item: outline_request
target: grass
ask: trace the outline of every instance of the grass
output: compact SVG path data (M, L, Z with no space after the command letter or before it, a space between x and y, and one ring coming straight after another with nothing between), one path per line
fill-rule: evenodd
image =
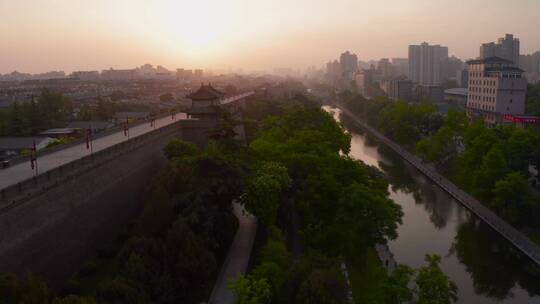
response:
M382 265L378 257L376 252L373 248L369 248L366 255L366 260L364 265L361 263L348 263L348 270L354 299L356 304L361 304L384 303L384 293L382 287L385 279L387 275L386 270Z

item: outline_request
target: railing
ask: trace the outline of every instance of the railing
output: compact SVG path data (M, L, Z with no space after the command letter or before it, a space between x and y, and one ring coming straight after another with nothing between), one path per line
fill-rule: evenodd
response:
M419 157L413 155L403 148L363 121L359 119L350 111L339 106L341 111L345 113L382 142L393 150L403 158L435 183L492 228L532 260L538 265L540 265L540 246L532 242L526 236L496 215L495 213L483 205L477 200L459 188L443 176L427 167Z
M87 141L85 137L81 137L68 143L47 148L38 151L38 155L41 156L47 155L61 150L81 144L83 144ZM123 125L120 124L96 133L92 136L92 140L96 140L98 139L112 134L123 130ZM9 167L13 166L17 164L30 161L30 156L20 156L9 160ZM140 120L134 122L133 121L129 128L134 128L140 125L149 123L149 120ZM158 116L154 119L159 119L170 116L170 114L163 114Z
M59 185L63 181L70 180L79 176L118 157L153 141L165 135L172 134L177 131L178 125L182 120L179 120L174 123L168 125L131 138L127 140L111 146L57 167L25 180L7 187L0 190L0 213L4 212L28 200L37 193L44 192Z
M226 98L220 100L220 105L225 105L239 100L250 96L254 94L254 91L249 91L244 93L230 97Z

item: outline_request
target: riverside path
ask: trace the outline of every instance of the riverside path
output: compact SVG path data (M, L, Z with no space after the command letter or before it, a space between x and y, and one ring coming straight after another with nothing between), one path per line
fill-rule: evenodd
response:
M360 119L350 111L339 105L336 105L340 110L394 151L404 159L430 179L478 217L522 252L538 265L540 265L540 246L534 243L519 231L503 220L473 197L459 188L443 176L423 163L422 159L410 153L405 149L388 138L380 132Z

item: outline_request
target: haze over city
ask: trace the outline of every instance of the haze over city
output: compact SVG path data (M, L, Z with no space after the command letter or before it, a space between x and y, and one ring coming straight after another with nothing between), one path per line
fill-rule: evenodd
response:
M363 60L407 56L407 45L426 42L448 46L450 54L462 59L477 58L479 43L495 40L504 33L512 33L521 39L521 51L525 54L540 49L540 42L537 31L540 14L537 0L504 1L500 0L450 1L435 0L371 1L364 0L312 1L296 0L258 1L236 0L227 1L217 0L182 1L167 0L155 1L128 0L119 1L47 0L24 1L4 0L0 2L0 57L0 74L16 71L35 73L56 70L99 70L107 68L130 68L148 62L172 68L183 67L198 67L214 69L239 68L247 70L260 70L281 67L304 68L310 66L319 67L343 50L352 50Z
M0 304L471 304L540 304L540 34L540 0L22 0L0 0Z

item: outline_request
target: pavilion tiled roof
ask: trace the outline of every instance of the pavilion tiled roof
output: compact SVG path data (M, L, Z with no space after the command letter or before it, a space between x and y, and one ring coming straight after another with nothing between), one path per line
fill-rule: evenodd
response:
M219 99L225 95L224 93L212 87L211 84L206 85L202 84L201 83L201 87L195 92L188 95L186 96L189 98L193 100L214 100Z

